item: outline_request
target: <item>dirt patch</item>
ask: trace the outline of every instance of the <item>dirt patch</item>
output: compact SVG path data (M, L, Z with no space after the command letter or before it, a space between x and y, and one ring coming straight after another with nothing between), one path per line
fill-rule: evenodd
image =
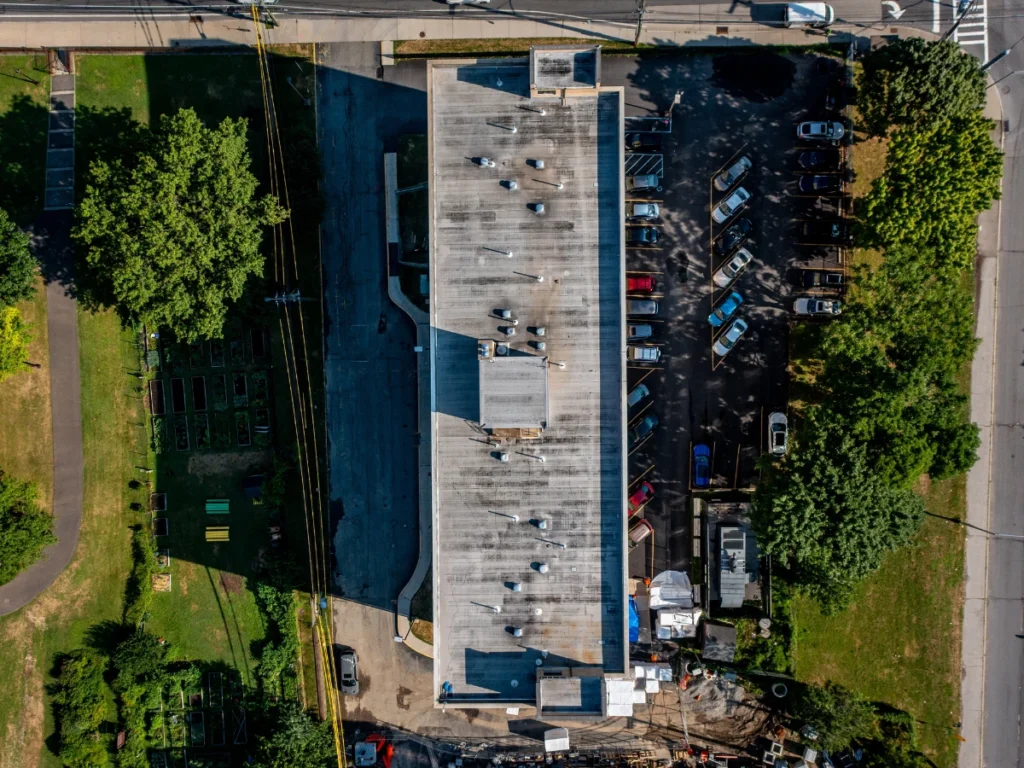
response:
M720 678L712 680L703 679L690 683L683 693L683 703L691 735L695 735L708 740L725 744L744 745L754 740L764 729L769 719L770 711L754 698L749 697L743 687Z
M244 588L244 580L240 575L236 574L222 572L220 576L221 583L226 593L231 594L240 594Z
M248 451L243 452L200 454L193 455L189 459L187 469L189 475L201 478L215 475L232 474L247 470L250 466L269 464L271 457L271 451Z

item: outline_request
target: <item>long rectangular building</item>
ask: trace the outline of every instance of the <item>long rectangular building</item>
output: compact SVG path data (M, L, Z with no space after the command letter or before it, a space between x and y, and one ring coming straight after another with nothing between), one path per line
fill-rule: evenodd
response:
M555 673L573 678L545 693L566 713L594 713L594 679L626 673L628 658L626 617L624 213L622 88L600 87L600 50L558 48L532 50L530 59L428 64L432 433L432 514L435 687L438 702L453 706L504 706L537 703L540 678Z

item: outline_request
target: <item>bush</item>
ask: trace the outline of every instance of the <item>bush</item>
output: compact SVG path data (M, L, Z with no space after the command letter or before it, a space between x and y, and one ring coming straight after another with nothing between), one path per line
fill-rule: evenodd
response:
M100 735L100 729L105 716L104 678L105 661L91 650L78 649L60 658L56 683L51 687L59 745L59 756L63 765L69 768L99 768L110 765L109 753Z
M133 567L127 583L125 592L124 623L136 628L143 622L149 611L153 597L152 580L156 557L151 535L144 526L137 525L133 527L132 546Z
M27 369L26 360L28 356L28 345L32 338L29 328L23 321L20 311L14 307L0 307L0 382L14 375Z
M44 548L58 541L53 534L53 518L37 504L38 490L34 484L17 480L0 471L0 584L9 582L22 570L36 561L41 555Z
M0 208L0 306L10 307L21 301L30 299L35 294L35 280L38 264L29 247L29 238L9 217L6 211Z

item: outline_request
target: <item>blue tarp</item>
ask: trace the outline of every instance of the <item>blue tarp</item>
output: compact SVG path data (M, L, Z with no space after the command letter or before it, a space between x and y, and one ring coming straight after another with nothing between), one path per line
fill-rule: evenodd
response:
M630 595L629 600L629 642L634 643L638 642L639 634L640 619L634 598Z

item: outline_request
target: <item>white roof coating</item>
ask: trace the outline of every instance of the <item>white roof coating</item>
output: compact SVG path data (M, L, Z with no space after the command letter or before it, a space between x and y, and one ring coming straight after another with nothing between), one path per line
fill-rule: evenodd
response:
M530 101L528 62L503 60L483 63L431 62L428 66L432 419L432 506L435 690L450 689L448 705L499 706L535 701L537 660L555 667L591 666L622 674L627 666L625 563L625 347L621 88L609 88L564 100ZM481 426L481 372L477 354L479 340L507 341L496 314L507 308L521 321L509 343L514 353L551 358L547 376L547 425L539 439L497 443ZM527 205L544 202L541 216Z

